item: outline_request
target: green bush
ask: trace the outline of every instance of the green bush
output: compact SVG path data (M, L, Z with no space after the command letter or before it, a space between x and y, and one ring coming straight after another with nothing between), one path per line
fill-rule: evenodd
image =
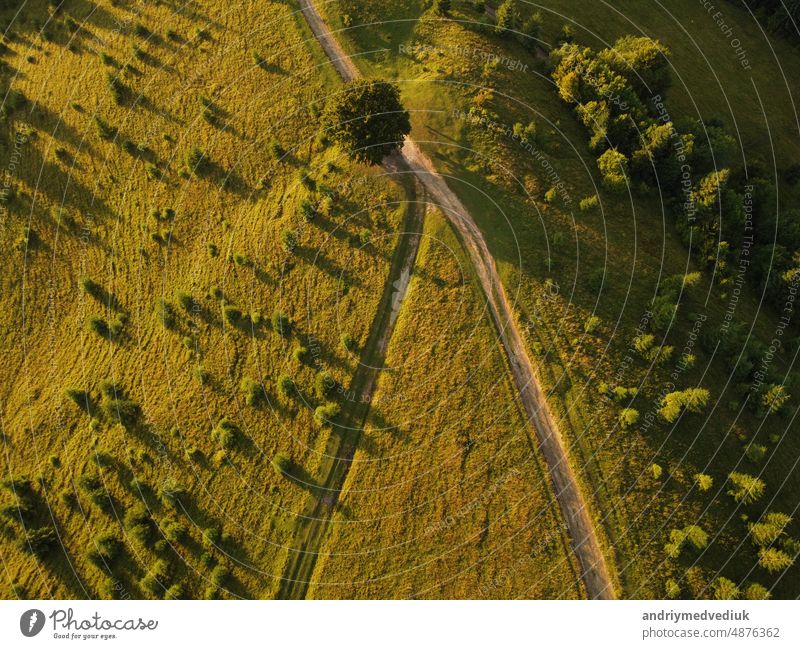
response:
M243 316L241 310L231 305L227 305L223 307L223 317L226 322L232 326L237 327L243 324Z
M101 316L93 315L88 318L87 323L89 330L101 337L108 338L110 333L108 323Z
M580 210L585 212L590 211L598 207L599 203L599 198L596 194L583 199L579 202L579 206Z
M738 599L740 595L740 591L734 582L724 577L720 577L714 581L713 589L714 599L721 600L733 600Z
M782 410L790 398L784 386L775 384L767 385L761 396L761 404L768 414L777 414Z
M302 345L298 345L294 347L294 348L292 353L293 357L297 362L304 363L308 361L309 352L308 348Z
M293 230L283 230L281 235L282 239L282 243L285 250L290 253L294 252L298 245L299 241L297 232Z
M338 415L340 411L339 405L330 401L324 405L317 407L314 412L314 420L317 425L321 427L327 425L332 425L335 419Z
M273 312L271 320L273 330L280 335L287 338L291 332L291 323L288 316L282 312L277 310Z
M752 443L745 448L745 455L749 461L755 464L762 462L768 450L766 446Z
M224 449L228 450L235 447L239 441L240 431L236 425L231 422L225 417L219 421L217 425L212 431L212 438Z
M763 495L766 484L760 479L746 474L735 472L731 472L728 477L731 487L727 493L737 502L743 504L751 504L760 499Z
M55 529L51 526L44 526L36 528L29 529L21 541L21 549L37 557L44 557L55 549L58 545L58 537Z
M173 478L169 478L159 486L158 496L161 502L165 507L176 508L180 505L181 499L187 497L187 490L178 482Z
M123 524L129 536L141 544L147 544L152 536L153 528L152 519L144 503L138 502L127 510L123 519Z
M676 391L668 394L662 399L659 413L664 420L669 423L675 423L684 410L693 413L701 413L706 406L709 398L709 393L707 389L701 388L690 388L682 391Z
M245 395L245 401L248 406L257 407L263 403L264 399L264 391L260 383L248 377L244 377L241 382L241 389Z
M271 465L276 473L281 476L291 476L292 462L289 456L284 453L278 453L272 458Z
M769 546L776 542L784 533L785 529L792 520L790 516L779 512L772 512L764 514L758 522L750 523L748 527L752 542L758 546Z
M794 564L794 560L790 555L783 551L776 548L761 548L758 553L759 557L758 565L771 573L782 572Z
M202 545L208 549L213 549L217 547L221 539L221 532L219 528L215 527L208 527L203 531L202 540Z
M622 428L627 429L637 424L640 417L639 411L632 408L624 408L619 415L619 421Z
M757 583L750 583L745 588L743 594L743 598L747 600L767 600L771 598L771 594L769 590L762 585Z
M210 164L210 160L204 151L196 146L192 146L187 152L185 158L186 167L190 174L201 174L208 170Z
M320 399L327 399L334 393L337 387L337 384L335 380L328 372L322 371L317 374L315 378L315 394Z
M230 571L228 567L223 564L220 564L211 570L210 578L211 582L217 587L223 587L230 577Z
M285 397L290 397L294 395L296 389L293 380L289 376L285 374L281 374L277 380L277 384L278 390L281 395Z
M693 476L695 483L700 491L705 492L709 491L713 486L713 478L706 474L698 473Z
M601 323L601 319L597 316L592 316L586 320L584 324L584 332L588 334L592 334L597 330Z
M355 352L357 348L357 343L355 339L351 334L347 333L342 333L340 337L340 343L345 351L351 352Z
M177 322L173 306L163 298L160 298L156 303L155 310L155 314L158 321L166 328L171 330L175 329Z

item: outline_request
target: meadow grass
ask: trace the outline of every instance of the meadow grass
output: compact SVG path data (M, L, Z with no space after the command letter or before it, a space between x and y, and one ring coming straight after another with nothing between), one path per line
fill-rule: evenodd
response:
M368 75L392 78L400 84L414 123L413 137L425 148L482 228L527 337L552 407L568 440L573 464L593 507L596 525L627 597L664 597L666 582L675 578L684 596L710 597L709 583L718 576L764 583L779 597L797 596L799 568L774 576L757 567L756 549L747 538L747 524L768 509L794 513L799 486L795 463L800 452L791 425L795 405L786 416L761 419L744 409L723 359L694 344L695 366L685 370L674 362L659 368L638 358L631 343L663 278L698 269L674 231L673 218L654 191L613 196L602 189L584 129L558 98L542 58L476 24L490 19L457 2L448 21L424 12L421 4L341 1L320 4L345 45ZM686 43L684 32L645 3L625 2L616 11L601 3L550 3L542 38L549 43L565 20L554 15L555 10L581 18L605 44L637 29L622 16L628 16L671 49L675 80L667 98L674 119L697 115L692 102L702 107L702 115L736 123L749 156L770 160L772 143L781 169L796 159L797 138L771 141L755 109L752 85L730 61L729 42L702 38L703 49L726 91L745 93L749 101L731 101L732 113ZM678 317L664 343L681 350L693 339L693 313L704 316L699 332L716 333L731 302L705 277L681 299ZM657 415L659 396L671 382L678 388L701 385L711 390L711 404L704 415L686 415L675 426L663 423ZM509 137L495 135L461 117L472 106L482 106L498 115L502 128L535 121L543 157L556 172L549 177L543 162ZM745 287L736 306L735 318L752 324L752 336L769 342L778 327L776 314L764 308L755 292ZM726 477L734 469L760 475L768 485L768 496L755 506L738 507L726 493ZM708 549L673 560L664 555L670 532L696 522L711 535ZM794 132L792 103L779 93L763 89L770 121ZM729 11L748 47L764 56L756 62L762 78L770 67L766 47L738 10ZM714 33L701 6L686 0L670 7L697 34ZM639 388L636 397L617 404L597 393L599 384ZM624 430L617 420L624 406L635 407L643 416L639 424ZM768 447L768 461L752 462L743 456L750 442ZM711 474L715 486L706 493L696 489L695 473ZM776 43L783 67L797 66L797 54ZM598 194L600 207L585 212L577 208L580 199ZM484 65L488 54L521 64L515 68ZM777 374L786 374L789 359L779 358L772 367ZM559 179L569 194L546 196ZM587 323L593 315L601 320L587 333ZM681 90L678 78L685 80L690 90ZM790 204L797 191L786 188ZM795 523L788 534L798 536Z
M344 333L358 343L365 339L388 272L403 207L403 191L383 176L349 162L317 140L316 105L336 84L320 53L304 44L309 37L304 23L283 3L246 2L181 5L93 4L69 0L49 23L45 2L28 2L24 20L13 22L5 55L4 83L27 97L27 104L8 115L3 125L2 162L14 194L3 217L2 346L5 351L0 380L5 478L27 476L32 480L36 508L24 524L55 526L61 545L39 561L20 549L24 532L13 511L0 530L5 597L160 597L173 585L172 597L270 597L275 591L295 517L308 493L277 475L269 462L280 451L313 473L328 436L313 421L315 378L322 369L346 384L358 359L340 346ZM111 565L98 568L87 555L96 536L107 531L125 543ZM304 220L299 205L309 198L321 207L314 220ZM145 518L130 514L141 502L170 539ZM278 390L278 377L289 377L296 388L287 397ZM291 323L285 336L275 329L282 313ZM63 21L70 14L81 27L74 34ZM11 489L2 490L3 505L16 503ZM295 233L294 251L286 250L286 231ZM101 398L100 382L110 378L107 395ZM34 234L18 240L27 226Z
M365 428L327 537L320 554L308 596L318 598L573 598L583 596L583 589L545 466L537 450L534 433L527 427L480 288L470 273L468 260L451 228L438 212L427 215L417 263L394 333Z

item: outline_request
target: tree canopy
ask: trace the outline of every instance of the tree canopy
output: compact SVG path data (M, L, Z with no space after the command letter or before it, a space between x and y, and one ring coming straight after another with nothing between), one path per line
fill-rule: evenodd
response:
M347 84L344 91L332 97L326 106L322 116L322 126L332 140L358 161L370 164L379 164L385 156L396 150L402 145L403 139L411 130L409 115L401 103L399 88L394 84L378 80L364 80L360 79Z

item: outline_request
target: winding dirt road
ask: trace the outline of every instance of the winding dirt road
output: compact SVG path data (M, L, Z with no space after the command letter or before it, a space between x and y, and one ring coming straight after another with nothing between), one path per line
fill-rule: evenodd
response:
M430 196L455 227L470 258L487 299L488 305L503 344L524 409L535 431L539 446L547 464L557 499L570 535L573 549L581 565L582 577L588 597L595 599L614 599L614 589L586 503L569 462L565 446L537 379L491 255L482 233L464 206L426 156L411 138L407 138L400 153L405 162L422 183ZM309 0L300 0L301 10L319 43L343 79L349 81L359 78L361 74L324 22L313 2Z

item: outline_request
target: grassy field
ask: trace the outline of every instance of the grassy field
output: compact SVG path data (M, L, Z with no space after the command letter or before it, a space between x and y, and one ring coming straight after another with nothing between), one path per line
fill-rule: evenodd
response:
M417 263L385 361L390 371L381 375L365 430L345 484L334 520L318 561L309 596L317 598L571 598L583 596L583 588L544 465L536 450L533 433L527 429L482 294L470 275L468 263L453 232L440 215L432 211L427 218Z
M541 376L570 443L574 465L594 505L596 522L628 597L664 597L669 579L678 582L682 596L711 597L713 580L722 575L741 585L755 581L772 588L775 597L794 597L800 592L798 567L772 575L757 566L756 550L747 537L747 525L768 509L794 514L800 482L795 463L800 451L792 431L795 404L784 417L758 418L742 408L723 358L705 351L696 340L704 332L717 332L729 303L705 277L682 298L677 322L664 342L679 351L688 346L698 361L688 370L674 362L660 368L638 358L631 343L663 278L696 269L655 191L615 197L602 190L584 129L557 97L544 59L474 24L489 18L457 2L448 21L424 12L419 3L389 3L343 0L322 4L328 19L367 74L397 79L414 119L414 137L430 154L486 234L508 292L515 297L519 320L528 326L530 350L539 360ZM749 86L750 101L732 101L729 113L722 92L698 64L679 26L659 16L648 3L625 2L619 11L598 4L555 2L544 11L543 41L551 42L564 21L558 11L591 25L598 38L608 43L641 24L675 53L669 108L678 116L696 102L705 117L720 117L730 126L737 124L750 159L772 160L769 135L754 108L752 85L731 62L729 42L702 38L703 51L730 97ZM493 134L461 117L472 106L481 106L498 115L501 128L535 121L547 167L510 138ZM678 389L699 385L710 390L711 402L704 415L686 415L674 426L660 421L657 412L662 391L673 382ZM758 296L746 287L734 309L756 337L769 342L778 326L776 314L760 305ZM763 477L768 493L756 506L740 507L727 494L726 477L733 469ZM694 523L709 534L709 547L674 560L664 555L671 531ZM763 98L774 137L776 123L795 132L792 102L778 90ZM702 8L688 1L671 4L671 9L696 35L710 32ZM767 51L741 13L730 7L731 20L755 53ZM780 169L797 159L797 138L773 138ZM638 395L619 404L598 396L599 385L638 388ZM637 408L641 423L623 431L617 420L624 406ZM767 446L767 459L752 462L743 455L750 443ZM702 493L693 482L695 473L711 474L714 488ZM797 64L797 54L776 43L784 68ZM598 192L600 208L581 212L577 202ZM752 64L763 78L771 64L764 57ZM566 190L552 200L545 193L560 180ZM775 359L774 371L786 374L785 359ZM484 62L495 54L504 62L492 68ZM588 334L586 324L593 315L601 319ZM699 330L693 330L696 314L701 315ZM789 205L797 191L786 189ZM787 534L798 536L795 522Z
M14 109L6 93L1 150L7 199L2 232L6 269L2 282L0 409L4 442L3 487L1 541L3 597L146 597L173 596L269 597L275 592L294 518L307 493L278 476L269 463L276 452L288 453L297 464L314 472L328 433L313 422L315 377L323 369L345 384L358 361L340 342L344 334L363 345L389 269L397 229L403 218L403 190L379 174L353 165L316 141L316 105L335 81L321 54L304 44L310 35L285 4L259 2L174 4L94 3L68 0L52 19L44 1L28 2L23 17L2 16L10 24L3 61L3 88L27 99ZM40 560L27 554L19 504L26 528L54 528L59 539ZM194 146L206 154L195 174L188 155ZM304 199L318 206L315 219L300 216ZM292 231L297 246L288 253L286 231ZM286 397L280 390L286 378L294 385ZM102 539L103 552L89 554ZM77 404L64 394L73 388Z
M4 597L275 597L314 477L324 474L331 430L315 421L321 371L343 387L351 384L387 287L408 194L380 170L353 165L317 135L323 98L341 85L292 2L190 3L66 0L57 11L44 0L29 0L21 12L0 11L5 37L0 53L0 165L3 171L0 231L6 269L0 284L0 428L3 438L0 539ZM476 24L492 21L470 3L454 2L449 20L433 16L418 0L320 0L320 9L366 75L396 80L412 116L413 133L483 229L559 423L623 597L665 596L710 597L720 575L743 587L756 581L787 599L800 595L800 566L770 573L761 568L747 526L768 511L792 514L780 546L797 555L800 439L796 436L797 378L790 358L775 356L771 369L786 379L792 399L783 414L759 418L743 405L724 358L697 341L714 335L731 307L753 336L769 344L779 327L777 316L747 284L735 304L705 274L682 296L677 320L663 343L696 355L694 367L645 362L632 345L663 279L699 269L674 229L674 219L654 190L613 195L603 190L585 130L555 91L545 56ZM584 595L546 472L520 414L503 356L454 234L439 216L430 215L409 294L399 312L383 375L309 590L309 597L580 597ZM783 170L800 156L796 115L776 60L794 94L800 55L777 38L767 45L754 22L731 2L721 7L753 70L744 71L726 37L699 3L675 0L666 11L636 0L608 4L558 0L543 7L543 47L553 44L566 21L580 43L603 48L625 33L647 33L669 47L673 81L666 103L675 117L719 117L738 138L748 161ZM666 425L656 414L666 385L707 388L712 396L705 410ZM463 117L476 105L496 115L499 129L535 122L540 154ZM766 494L754 504L739 507L728 494L731 470L763 477ZM708 536L707 547L667 557L670 533L697 524ZM286 480L269 464L279 452L288 455L300 480ZM780 182L781 209L800 200L800 189ZM639 410L640 421L623 429L618 418L626 406ZM637 389L614 400L601 387ZM583 211L577 204L596 194L599 206ZM710 475L714 485L700 490L694 475ZM765 447L763 459L745 456L753 444Z

